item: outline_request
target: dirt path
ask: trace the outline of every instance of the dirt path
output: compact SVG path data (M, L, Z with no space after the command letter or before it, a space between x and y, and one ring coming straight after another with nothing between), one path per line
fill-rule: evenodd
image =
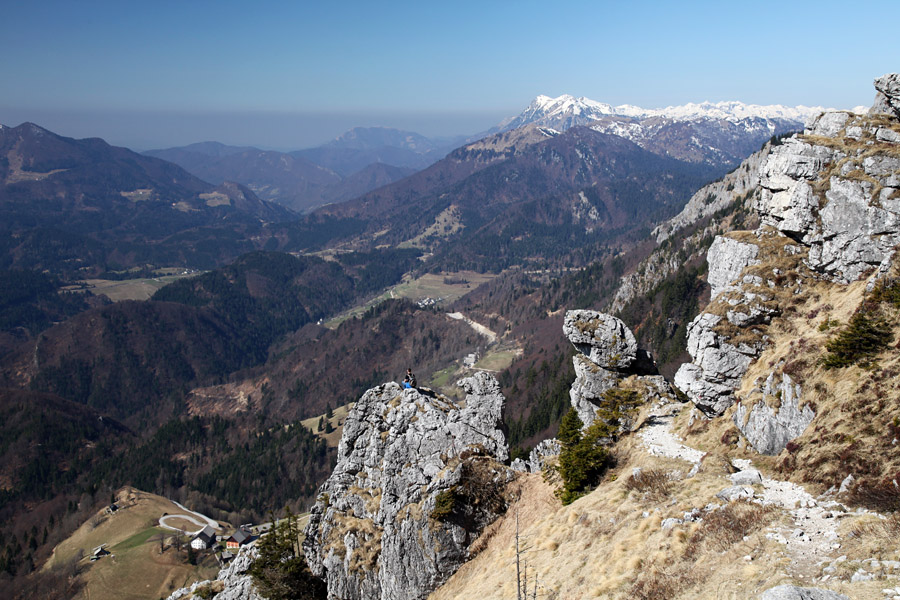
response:
M447 316L456 320L462 320L471 326L476 332L485 337L492 343L496 342L498 338L497 334L488 328L472 320L459 312L455 312L453 313L447 313Z
M787 524L773 527L767 536L785 546L785 552L790 561L789 573L797 578L810 580L819 574L823 562L833 560L835 552L840 548L840 540L837 531L838 519L846 513L847 508L832 499L814 498L800 485L767 477L760 473L763 492L754 494L754 502L780 507L789 517ZM685 446L671 430L673 419L684 406L670 403L656 405L652 408L648 421L639 434L648 453L654 455L684 460L693 464L696 469L704 453L696 449ZM737 459L731 462L740 471L746 472L748 476L756 471L750 459ZM733 485L728 479L723 478L723 488Z

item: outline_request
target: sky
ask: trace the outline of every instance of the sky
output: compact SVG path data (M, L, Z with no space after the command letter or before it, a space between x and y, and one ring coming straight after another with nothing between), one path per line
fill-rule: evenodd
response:
M0 123L11 127L28 120L71 137L98 137L139 150L210 140L284 150L316 146L355 126L390 126L438 137L477 133L520 111L537 95L573 94L616 105L626 103L651 108L705 101L739 100L747 103L849 107L872 104L874 77L900 70L900 2L756 1L732 2L548 1L362 2L155 0L151 2L110 1L4 0L0 57Z

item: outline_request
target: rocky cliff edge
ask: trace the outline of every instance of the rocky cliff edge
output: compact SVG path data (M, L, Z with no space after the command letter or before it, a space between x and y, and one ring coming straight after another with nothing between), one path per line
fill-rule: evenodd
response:
M321 489L306 532L304 550L312 572L326 580L330 598L403 600L425 598L469 558L469 546L483 528L507 508L502 489L513 473L501 463L508 458L508 449L500 428L503 399L498 382L488 374L480 372L457 383L467 393L463 407L429 390L404 389L393 382L368 390L350 412L345 424L334 471Z

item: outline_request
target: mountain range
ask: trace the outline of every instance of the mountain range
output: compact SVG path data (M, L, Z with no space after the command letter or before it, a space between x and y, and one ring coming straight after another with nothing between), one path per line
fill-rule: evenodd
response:
M248 147L227 146L216 142L203 142L181 147L148 151L143 154L176 163L201 179L217 184L227 180L236 181L250 188L262 198L276 202L298 212L304 212L321 205L345 201L407 176L437 161L453 148L458 138L447 141L432 140L416 133L381 127L358 127L350 130L333 140L318 147L285 153Z
M138 264L184 261L188 264L213 264L254 248L251 242L235 244L234 231L258 231L263 223L290 219L294 214L284 207L259 199L252 191L233 182L215 186L200 179L174 164L110 145L97 138L77 140L55 134L30 122L0 131L0 224L3 266L71 272L82 270L88 274L110 268L127 268Z
M614 106L586 98L564 95L554 98L540 95L521 113L500 123L493 131L507 131L531 124L563 131L575 126L587 126L599 131L624 137L650 151L692 162L734 166L772 136L802 130L805 122L826 109L818 107L770 105L766 106L747 104L735 101L714 103L707 102L655 109L646 109L631 105Z

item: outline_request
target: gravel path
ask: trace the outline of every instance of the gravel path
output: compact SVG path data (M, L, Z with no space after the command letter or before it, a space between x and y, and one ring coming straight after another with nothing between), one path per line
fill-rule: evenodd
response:
M785 545L785 552L791 561L790 574L799 578L809 580L821 573L821 564L832 561L835 553L840 547L837 525L838 519L846 514L846 508L832 500L816 499L800 485L767 477L760 474L763 491L755 493L754 500L765 505L774 505L784 510L790 517L789 524L772 528L767 537ZM694 473L704 453L698 450L687 446L671 431L672 422L683 406L675 404L658 404L652 408L648 421L639 434L647 451L653 455L685 460L695 465ZM751 460L745 459L733 460L733 465L748 476L755 471ZM723 487L733 485L723 478Z
M681 409L681 405L669 403L654 406L648 418L647 424L641 429L639 436L650 454L656 456L662 456L684 460L697 466L704 455L702 451L685 446L679 438L671 431L672 421Z

